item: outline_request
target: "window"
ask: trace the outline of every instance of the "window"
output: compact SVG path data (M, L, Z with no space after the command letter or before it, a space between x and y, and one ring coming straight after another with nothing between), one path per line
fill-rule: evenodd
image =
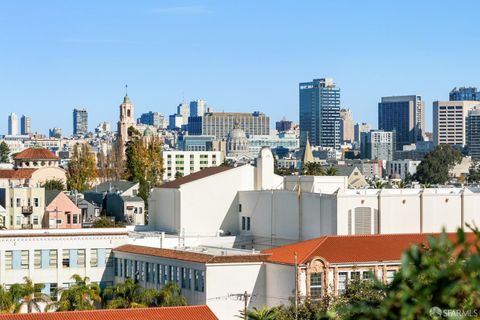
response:
M150 265L152 265L148 262L145 262L145 280L146 282L150 282Z
M356 271L352 272L351 273L351 279L359 280L360 278L360 272Z
M78 215L74 214L76 215L73 215L73 224L78 224Z
M27 250L22 250L21 253L21 269L28 269L29 267L29 251Z
M395 276L396 272L395 270L387 270L386 277L386 279L387 283L391 283L393 280Z
M20 225L21 223L21 217L20 216L16 216L16 225Z
M39 220L38 216L34 216L33 219L33 223L34 225L38 225L39 224Z
M57 298L57 294L58 290L57 283L50 283L50 290L49 294L51 298L51 299L55 301Z
M204 271L194 270L195 290L195 291L204 292L204 285L205 278L204 280L205 274L205 272Z
M242 219L242 230L245 230L246 228L246 217L243 216Z
M13 268L13 251L6 251L5 254L5 266L7 270L12 270Z
M36 269L40 269L42 266L42 251L40 250L35 250L34 253L34 268Z
M346 290L346 286L348 279L348 273L346 272L339 272L338 275L338 294L340 295L344 294Z
M322 273L311 273L310 276L310 297L313 301L322 297Z
M90 249L90 266L93 267L98 267L98 250L96 249Z
M62 264L64 268L70 268L70 250L66 249L63 249L62 256Z
M50 250L49 253L49 267L52 268L57 268L57 264L58 260L57 255L57 250Z
M249 231L250 231L250 219L252 218L248 217L246 219L246 230Z
M371 271L363 271L362 274L362 279L365 280L373 280L372 274L373 275Z
M21 205L21 199L20 198L16 198L16 207L20 207Z
M71 224L71 215L69 214L66 215L67 219L67 224Z
M34 205L35 207L39 207L39 198L34 198Z
M77 267L85 267L86 258L85 255L85 249L78 249L77 252Z
M239 204L239 210L238 208L239 212L242 212L242 206L243 205Z

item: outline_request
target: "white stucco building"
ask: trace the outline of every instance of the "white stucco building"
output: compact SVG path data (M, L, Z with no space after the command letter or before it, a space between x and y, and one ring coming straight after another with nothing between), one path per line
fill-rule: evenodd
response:
M163 151L162 155L164 160L164 167L165 169L163 177L163 181L170 181L175 179L177 172L184 176L197 172L206 168L218 166L222 164L224 160L222 151Z

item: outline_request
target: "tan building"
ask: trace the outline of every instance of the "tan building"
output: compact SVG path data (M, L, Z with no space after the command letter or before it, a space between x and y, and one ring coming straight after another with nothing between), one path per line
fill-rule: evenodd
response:
M435 145L446 144L461 146L466 145L466 121L469 111L480 108L480 102L476 101L435 101L433 104L433 137Z
M344 142L348 142L350 143L354 141L354 124L352 111L349 109L341 109L340 112L340 133L341 141Z
M131 102L127 93L123 99L123 103L119 106L120 112L120 118L118 124L118 139L122 141L123 144L128 141L128 127L135 127L134 106Z
M0 189L0 206L4 207L6 211L4 216L0 217L0 225L7 229L38 229L42 228L42 222L44 218L45 208L45 192L43 188L27 187L19 187L15 188L8 188Z

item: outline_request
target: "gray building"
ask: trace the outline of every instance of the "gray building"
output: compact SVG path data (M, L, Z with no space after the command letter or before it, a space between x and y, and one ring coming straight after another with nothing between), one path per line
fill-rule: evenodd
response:
M21 119L21 123L20 128L21 126L21 130L20 130L22 135L27 135L31 133L31 118L27 116L23 115L22 115Z
M165 119L164 115L158 112L154 112L150 111L151 112L143 113L137 120L138 123L142 124L149 125L159 128L164 129Z
M188 124L188 131L190 135L213 135L218 140L226 139L231 130L233 129L235 124L238 124L241 129L245 131L246 135L270 135L270 118L263 113L257 111L252 113L215 112L209 112L204 114L203 116L189 117Z
M468 153L472 158L474 160L480 160L480 110L473 110L469 112L467 119L467 143Z
M206 105L206 101L201 99L197 100L195 100L190 102L190 116L203 116L203 115L207 110Z
M361 143L362 137L366 137L364 136L371 130L370 125L369 125L366 123L356 123L354 127L354 142L358 145L362 144Z
M73 112L73 134L76 135L84 135L89 132L88 131L88 114L86 110L84 109L77 109L75 108Z
M457 88L455 87L449 94L449 100L452 101L480 101L480 93L478 92L476 87L463 87Z
M374 160L379 160L392 161L394 157L395 145L395 136L394 132L389 132L378 130L371 130L366 136L363 149L365 150L363 158Z
M15 113L11 113L8 117L8 134L11 135L18 135L18 117Z
M395 131L396 141L396 147L398 150L402 150L403 146L423 140L423 136L425 132L425 109L423 99L418 95L409 95L403 96L382 97L381 101L378 105L378 126L379 130L390 131Z
M307 138L313 146L329 147L337 149L340 145L340 90L330 78L324 78L320 79L315 79L311 82L299 83L299 109L300 119L299 123L300 129L300 146L305 146Z

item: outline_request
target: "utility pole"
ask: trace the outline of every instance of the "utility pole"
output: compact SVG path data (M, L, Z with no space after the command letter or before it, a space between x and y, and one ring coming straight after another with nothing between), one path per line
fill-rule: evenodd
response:
M245 291L243 295L244 303L244 319L247 320L248 318L247 314L248 298L249 298L252 296L246 292L248 291Z
M298 320L298 263L297 252L295 252L294 255L295 273L295 320Z

